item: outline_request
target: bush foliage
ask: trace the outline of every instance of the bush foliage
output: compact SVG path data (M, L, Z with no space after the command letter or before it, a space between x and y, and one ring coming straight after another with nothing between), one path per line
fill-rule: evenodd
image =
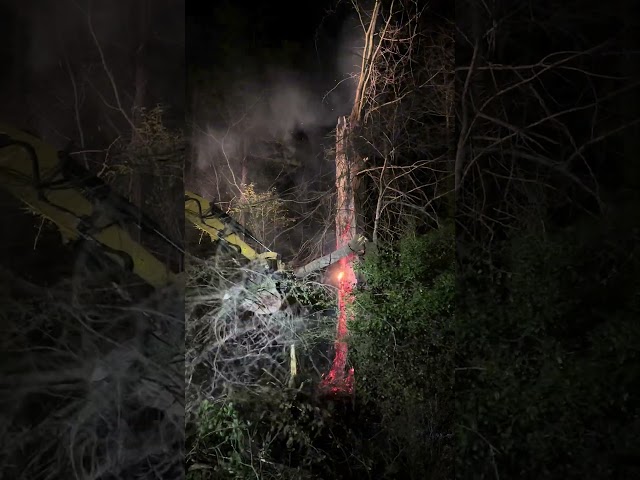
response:
M455 304L454 245L453 228L446 227L423 236L407 235L394 245L380 247L376 253L369 255L357 268L365 280L364 286L355 291L354 317L350 325L350 357L355 366L357 397L361 409L371 412L375 418L373 430L384 433L388 441L381 445L370 444L377 459L375 470L379 474L386 472L381 478L393 478L400 473L408 478L446 478L451 445L452 360L453 348L452 324Z
M637 346L640 339L637 272L640 264L637 224L612 216L586 220L546 233L522 230L510 237L491 259L460 271L460 287L463 291L457 323L457 355L460 363L456 378L456 406L458 423L458 471L475 472L475 478L496 478L496 473L508 478L633 478L639 475L638 465L630 460L638 453L631 441L638 427L638 360Z

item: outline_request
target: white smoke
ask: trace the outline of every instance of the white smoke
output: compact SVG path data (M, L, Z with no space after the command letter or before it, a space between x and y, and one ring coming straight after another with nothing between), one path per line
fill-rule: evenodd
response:
M222 159L226 157L230 159L236 158L241 154L242 142L242 137L237 133L231 130L226 130L218 128L209 127L195 132L195 138L198 140L194 142L195 147L196 163L199 169L206 169L212 167L216 159Z
M275 133L287 133L298 127L312 127L331 122L331 117L321 109L319 92L313 92L292 75L287 73L272 74L271 81L273 85L270 92L265 111L261 112L265 119L269 119L269 128Z
M269 141L280 143L284 149L292 149L293 133L297 130L312 131L320 127L332 127L336 122L337 114L322 103L323 90L313 86L311 81L296 73L272 69L265 76L267 80L260 82L244 83L229 91L225 98L233 100L231 105L219 106L226 112L225 125L199 125L194 133L196 163L197 169L208 169L214 159L225 161L243 154L242 149L259 154L267 154L260 142Z
M324 173L327 169L320 164L325 161L321 151L322 138L335 126L339 116L348 115L352 107L360 66L364 41L364 33L357 16L352 16L344 22L338 35L326 40L333 53L315 74L292 71L274 66L265 66L260 75L248 80L237 81L230 77L218 103L210 106L208 112L199 112L200 123L194 132L192 139L194 146L194 179L186 178L187 183L210 195L214 194L210 185L233 180L231 172L235 170L235 182L239 185L240 161L246 153L252 157L248 170L248 182L267 179L267 172L262 170L268 164L256 163L256 159L272 157L279 154L292 155L303 168L296 173L296 178L307 179ZM303 131L314 144L305 152L296 151L295 133ZM280 148L280 153L273 151L274 145ZM274 180L272 172L267 183ZM229 185L232 191L236 190L233 185Z
M345 22L339 35L338 48L335 67L337 74L335 81L336 87L328 97L331 107L344 112L344 105L348 105L350 109L354 99L361 64L364 45L364 32L357 16L351 16Z

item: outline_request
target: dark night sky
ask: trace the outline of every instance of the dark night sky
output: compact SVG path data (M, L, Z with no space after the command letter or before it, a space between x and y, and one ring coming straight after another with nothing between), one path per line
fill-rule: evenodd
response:
M159 103L170 105L175 115L173 119L184 118L185 89L184 2L171 0L44 0L37 2L25 2L2 0L0 4L0 53L3 59L3 75L0 79L0 119L35 131L52 141L79 140L72 103L73 91L66 62L68 61L75 78L81 103L82 120L87 130L99 127L104 131L109 130L107 137L115 133L109 124L115 122L117 128L123 128L112 108L106 107L101 95L109 104L115 102L95 44L89 32L87 13L90 7L93 27L122 96L122 102L127 109L132 105L135 80L136 53L142 29L146 30L144 55L140 57L145 70L146 83L144 104L153 106ZM103 140L95 136L95 144ZM147 13L140 13L144 7Z
M269 73L287 71L304 77L304 84L314 90L314 95L321 94L341 79L338 52L345 45L345 21L352 12L348 3L329 0L306 2L302 10L299 2L237 2L230 0L216 2L188 2L186 14L186 60L191 72L195 69L206 69L215 71L220 80L215 88L227 90L235 80L265 81Z
M296 43L308 54L315 51L316 33L326 41L326 37L337 33L340 20L336 15L326 15L328 11L336 1L313 1L304 3L304 11L300 11L301 3L289 1L279 2L238 2L231 0L224 0L216 2L187 2L187 61L192 65L207 65L216 62L214 56L225 52L225 46L233 44L233 48L239 52L250 53L281 50L286 42Z

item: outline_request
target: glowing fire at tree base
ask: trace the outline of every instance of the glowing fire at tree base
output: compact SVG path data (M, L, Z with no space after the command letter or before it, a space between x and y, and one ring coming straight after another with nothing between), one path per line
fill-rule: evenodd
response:
M347 307L353 300L352 290L356 280L352 264L354 255L351 255L340 260L339 264L340 272L338 275L338 308L337 331L335 347L335 354L331 369L327 375L323 377L320 387L322 391L333 394L352 394L354 386L354 368L346 370L348 346L346 341L348 316Z
M322 391L334 394L352 394L354 385L354 373L353 368L346 372L348 347L346 341L349 305L353 302L352 290L357 280L352 266L355 255L352 254L339 260L338 293L338 309L337 330L334 360L329 373L323 377L320 387ZM337 207L336 216L336 245L338 249L347 245L355 238L355 231L356 221L353 183L355 175L353 160L348 158L348 144L349 122L346 117L339 117L336 129L336 202Z

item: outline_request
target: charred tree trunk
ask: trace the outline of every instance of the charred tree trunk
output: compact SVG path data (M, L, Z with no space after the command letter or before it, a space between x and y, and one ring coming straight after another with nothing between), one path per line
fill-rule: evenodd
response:
M354 169L353 158L350 154L349 141L350 136L349 123L346 117L340 117L336 129L336 187L337 191L336 210L336 249L341 250L355 238L356 222L355 201L353 187ZM339 259L338 310L337 329L335 347L335 355L330 372L324 379L322 387L333 394L344 393L350 393L353 388L353 370L346 372L347 350L346 336L347 332L347 305L352 299L351 292L356 279L352 266L353 253Z
M338 121L336 132L336 187L337 191L336 218L336 248L340 248L345 245L354 237L356 220L355 207L355 203L353 187L354 170L348 144L350 136L349 123L346 117L341 117Z
M352 142L362 121L367 88L371 78L371 70L376 54L374 47L376 36L376 27L382 2L376 0L373 9L365 35L365 42L359 78L356 89L354 103L350 117L339 117L336 129L336 187L337 191L336 216L336 248L340 250L356 238L357 233L356 197L362 201L357 173L362 161L352 146ZM331 370L323 382L323 386L333 393L351 393L353 389L353 368L346 373L347 347L345 338L347 333L347 305L353 300L352 290L356 282L356 277L352 265L355 254L351 254L339 260L338 311L337 333L335 347L335 355Z

